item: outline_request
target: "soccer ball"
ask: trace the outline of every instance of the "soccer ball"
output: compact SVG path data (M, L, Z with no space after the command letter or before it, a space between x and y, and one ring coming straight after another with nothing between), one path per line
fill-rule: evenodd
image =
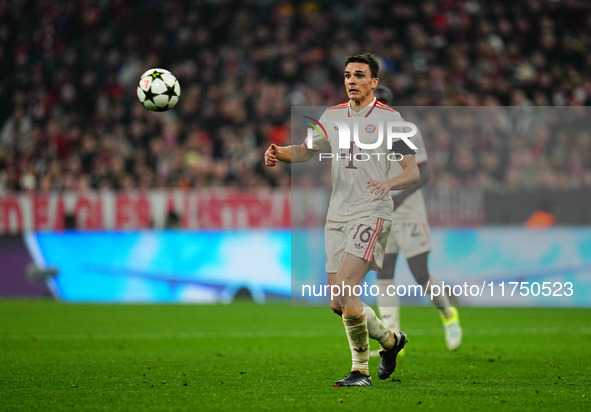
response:
M154 68L145 72L140 78L137 90L137 95L139 100L147 109L160 112L169 110L174 107L177 103L181 94L180 85L176 78L170 71L159 68Z

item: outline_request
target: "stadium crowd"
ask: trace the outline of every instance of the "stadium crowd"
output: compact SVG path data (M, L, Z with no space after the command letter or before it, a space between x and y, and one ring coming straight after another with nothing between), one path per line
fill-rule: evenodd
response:
M208 0L182 1L0 0L0 192L34 190L134 189L213 186L260 187L288 187L290 180L287 168L263 168L262 153L269 143L289 144L291 105L332 105L346 100L341 78L345 56L371 50L382 62L381 83L393 89L397 107L511 106L502 117L509 124L537 114L537 106L588 106L591 102L591 6L584 0L485 1L479 0L386 1L334 1ZM459 136L436 126L448 121L442 111L428 117L425 138L436 185L455 187L481 187L492 190L535 188L591 187L591 138L583 108L577 124L567 131L555 122L548 127L509 127L501 140L488 138L485 130L467 130ZM135 95L140 74L153 66L170 69L180 81L183 96L175 109L165 113L152 113L141 106Z

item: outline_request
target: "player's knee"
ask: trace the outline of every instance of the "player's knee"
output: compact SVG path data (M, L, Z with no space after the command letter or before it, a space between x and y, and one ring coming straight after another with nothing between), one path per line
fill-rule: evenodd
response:
M428 283L430 275L429 273L427 261L427 253L425 253L408 259L409 267L413 276L419 285L426 287Z
M424 268L419 269L415 268L414 270L411 270L411 272L416 281L422 288L426 288L429 282L429 278L430 276L427 268L422 269Z
M418 271L418 273L413 273L414 276L418 284L422 286L422 287L426 287L428 284L429 278L429 274L427 270L423 271Z
M338 307L331 307L332 311L336 314L342 317L343 311L342 313L342 308Z
M386 270L383 266L383 268L377 272L377 279L380 280L392 280L393 276L393 271Z
M397 258L397 254L385 254L383 262L382 269L378 271L377 276L379 280L391 280L394 275L394 271Z

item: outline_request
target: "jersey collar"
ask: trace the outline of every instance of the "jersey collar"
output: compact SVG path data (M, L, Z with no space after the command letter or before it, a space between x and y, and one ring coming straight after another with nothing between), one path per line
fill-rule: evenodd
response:
M376 100L375 96L371 103L365 107L358 112L355 112L351 107L351 102L350 100L347 106L348 113L348 117L368 117L375 107L377 103L377 98Z

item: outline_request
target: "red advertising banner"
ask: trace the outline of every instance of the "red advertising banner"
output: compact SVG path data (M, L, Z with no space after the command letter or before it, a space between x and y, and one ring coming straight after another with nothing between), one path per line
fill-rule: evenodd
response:
M306 190L298 192L296 196L288 191L268 190L207 189L190 191L174 190L157 190L141 192L123 192L101 191L56 194L28 193L0 196L0 234L15 234L33 230L62 230L66 228L74 228L84 230L106 229L118 230L174 227L190 229L205 228L210 229L312 227L321 227L324 223L330 192L325 190ZM453 191L449 193L432 190L424 191L429 219L432 226L475 226L485 224L485 210L482 191Z
M289 193L276 191L233 191L221 190L219 191L209 191L198 195L199 227L208 228L230 228L291 227L290 204L290 198Z
M31 230L61 230L67 227L86 230L99 229L140 229L169 227L194 228L249 228L290 227L290 198L288 192L265 190L243 191L221 190L185 191L178 190L116 193L108 191L82 193L47 194L33 193L0 196L0 234L13 234Z

